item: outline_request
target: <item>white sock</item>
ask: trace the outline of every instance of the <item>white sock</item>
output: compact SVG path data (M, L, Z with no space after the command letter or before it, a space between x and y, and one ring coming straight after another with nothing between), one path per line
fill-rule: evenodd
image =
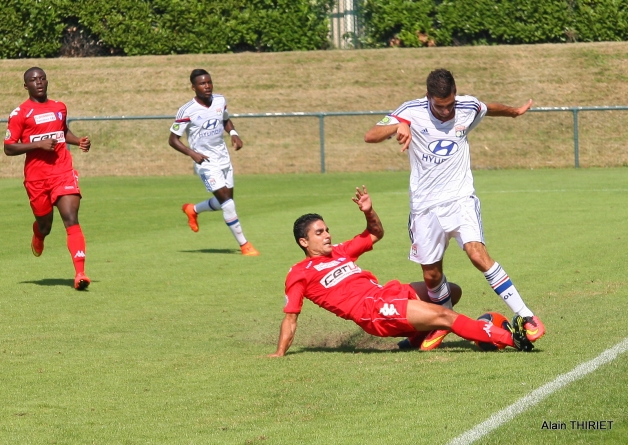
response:
M232 232L234 236L240 245L244 245L247 241L243 234L242 230L236 211L235 203L231 198L221 205L223 212L223 217L225 222Z
M197 214L202 212L209 211L213 211L220 210L221 208L220 204L216 198L214 197L213 197L208 200L199 203L194 206L194 209Z
M519 293L507 274L499 264L496 262L488 271L484 273L485 277L489 284L493 289L511 309L514 313L523 317L532 316L533 314L525 304L522 299Z
M427 288L429 299L435 304L437 304L447 308L452 309L451 294L450 287L444 274L440 283L434 288Z

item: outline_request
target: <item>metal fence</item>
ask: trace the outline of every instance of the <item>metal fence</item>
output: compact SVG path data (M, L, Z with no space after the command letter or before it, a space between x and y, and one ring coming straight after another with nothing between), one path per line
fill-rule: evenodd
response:
M325 117L349 116L382 115L390 114L390 110L381 110L379 111L311 112L254 113L232 114L231 117L240 119L243 118L282 118L317 117L319 122L320 167L320 173L326 173L325 156ZM579 156L579 114L582 112L619 111L628 111L628 106L592 106L590 107L544 107L532 108L527 112L536 113L571 113L573 118L573 145L574 165L575 169L580 167ZM68 125L72 122L81 121L113 121L117 120L121 121L134 120L173 120L173 116L154 115L156 116L104 116L82 117L72 117L67 119ZM0 122L7 122L7 119L0 119Z

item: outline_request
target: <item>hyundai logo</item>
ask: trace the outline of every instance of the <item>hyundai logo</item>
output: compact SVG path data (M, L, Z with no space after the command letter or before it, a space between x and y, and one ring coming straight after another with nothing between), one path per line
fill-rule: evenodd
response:
M428 148L434 155L442 157L446 157L450 156L454 154L458 151L459 147L457 143L453 141L447 140L438 140L431 142L428 146Z

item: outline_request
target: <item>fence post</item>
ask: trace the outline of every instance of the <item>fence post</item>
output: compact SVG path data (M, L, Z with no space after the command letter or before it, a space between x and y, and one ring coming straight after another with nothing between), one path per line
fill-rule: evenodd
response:
M572 109L573 113L574 138L574 150L575 168L579 168L579 141L578 137L579 133L578 124L578 108Z
M319 129L320 151L321 173L325 173L325 137L324 118L325 114L320 112L319 117Z

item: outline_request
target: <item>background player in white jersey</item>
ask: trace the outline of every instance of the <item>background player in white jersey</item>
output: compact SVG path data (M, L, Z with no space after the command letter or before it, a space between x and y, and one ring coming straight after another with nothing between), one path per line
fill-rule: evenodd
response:
M193 159L195 171L203 182L208 192L213 193L213 197L197 204L184 204L182 209L188 218L188 223L193 232L198 232L197 214L201 212L222 210L225 222L240 245L242 254L248 256L256 256L260 253L245 239L238 217L233 197L234 182L232 166L228 150L223 138L223 131L230 133L232 146L236 151L244 146L228 114L226 97L214 93L212 79L208 72L202 69L194 69L189 77L196 96L180 108L170 131L169 146ZM180 138L185 132L190 148L183 144Z
M479 200L475 194L470 164L470 154L467 135L486 115L516 117L525 113L532 105L532 99L518 109L495 103L485 104L472 96L457 96L454 76L446 69L437 69L428 75L426 96L403 104L368 131L365 136L365 142L376 143L395 136L403 151L410 148L409 157L411 167L409 232L412 244L409 259L421 264L430 299L435 303L451 308L450 289L443 271L443 256L451 238L455 238L476 268L482 272L493 289L516 314L524 317L528 340L535 341L545 334L544 325L524 303L519 293L502 267L490 257L484 243ZM430 333L422 343L421 349L428 350L437 347L448 332L443 330Z

